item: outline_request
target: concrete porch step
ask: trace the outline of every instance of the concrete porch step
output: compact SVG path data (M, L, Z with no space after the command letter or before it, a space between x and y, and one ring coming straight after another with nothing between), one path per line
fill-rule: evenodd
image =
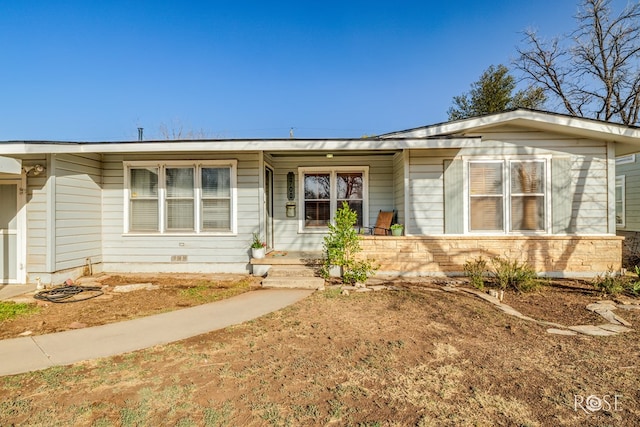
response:
M268 277L272 278L279 277L317 277L318 275L319 266L317 267L297 265L291 265L287 266L281 265L273 265L268 272Z
M324 279L317 277L269 277L269 276L262 280L262 286L266 288L285 288L308 289L324 289Z

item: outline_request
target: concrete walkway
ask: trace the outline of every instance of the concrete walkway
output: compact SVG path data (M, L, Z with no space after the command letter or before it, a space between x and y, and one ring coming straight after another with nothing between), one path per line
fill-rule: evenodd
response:
M209 304L112 324L51 334L0 340L0 376L17 374L62 365L68 365L81 361L111 356L169 343L251 320L290 305L312 294L313 290L281 289L261 289Z

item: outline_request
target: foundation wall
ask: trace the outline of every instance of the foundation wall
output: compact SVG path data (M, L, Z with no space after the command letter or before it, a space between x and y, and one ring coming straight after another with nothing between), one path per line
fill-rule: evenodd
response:
M619 236L463 236L421 237L363 236L361 243L362 250L361 256L373 261L379 266L378 275L393 275L416 276L461 275L466 261L472 261L480 257L487 259L497 256L528 263L541 275L556 277L594 277L610 270L619 271L621 267L623 238Z

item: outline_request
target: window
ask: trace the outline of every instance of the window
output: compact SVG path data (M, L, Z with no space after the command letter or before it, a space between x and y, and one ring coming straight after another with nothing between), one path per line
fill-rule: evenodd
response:
M546 160L517 160L497 161L490 160L486 161L468 161L468 219L468 229L473 232L519 232L542 231L547 230L546 219Z
M217 232L235 232L235 189L236 161L217 162L213 161L195 165L184 162L170 162L152 165L142 162L125 163L125 172L127 185L126 198L127 213L126 232L184 233Z
M625 192L625 176L623 175L621 176L616 176L615 183L615 207L616 227L625 227L625 201L626 197Z
M301 229L308 231L318 230L324 232L335 212L345 202L358 214L356 226L364 226L366 222L367 210L366 187L368 168L335 168L330 170L322 168L299 168L302 205L301 213L302 223Z
M624 164L633 163L635 162L635 154L629 154L631 155L620 156L615 159L616 166Z
M363 216L364 188L363 173L337 173L336 178L337 193L336 200L337 208L342 207L344 201L349 205L350 209L355 211L357 214L357 221L356 226L363 226Z
M469 184L470 194L470 229L473 231L503 230L503 197L504 189L503 180L502 163L498 163L474 162L469 164L469 174L470 180Z
M129 191L130 197L129 208L130 216L129 229L139 231L157 231L159 222L159 209L158 200L159 196L158 187L158 167L144 167L142 168L131 168L129 171Z
M317 173L315 174L305 174L304 179L304 195L305 227L326 227L330 220L331 204L330 197L330 174L323 174Z
M540 231L545 229L545 218L544 214L545 208L544 179L544 162L540 161L510 161L510 175L511 189L510 193L511 213L511 231Z

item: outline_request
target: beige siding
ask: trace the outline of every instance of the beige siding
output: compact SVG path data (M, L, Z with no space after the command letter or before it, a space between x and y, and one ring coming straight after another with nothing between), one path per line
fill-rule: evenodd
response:
M464 158L485 157L498 159L507 156L546 156L571 159L571 187L567 197L571 197L572 217L576 231L582 234L598 234L607 233L607 206L610 196L607 185L607 147L606 142L562 137L564 136L509 127L503 132L484 133L482 141L476 146L457 150L411 150L409 169L409 204L408 223L411 234L419 235L442 234L444 229L443 161L448 158Z
M151 271L185 271L185 266L192 265L189 271L215 271L214 263L220 263L228 271L244 271L248 270L249 250L252 233L259 230L260 213L259 206L259 167L260 153L193 153L189 154L177 153L163 153L165 154L106 155L104 159L103 231L103 255L106 270L121 269L130 264L139 270L147 268ZM160 161L177 160L237 160L237 209L238 235L185 234L177 235L166 234L160 235L124 235L125 222L124 213L124 178L123 161L150 161ZM172 256L186 256L186 263L172 262Z
M457 150L411 150L409 157L409 198L407 218L409 232L413 235L421 235L442 234L444 230L444 183L443 179L444 167L444 160L455 157Z
M369 166L369 225L375 224L379 210L397 209L394 193L394 174L393 155L363 156L336 156L330 160L324 156L290 157L282 157L274 156L270 162L275 169L274 174L274 220L275 250L321 250L324 233L300 233L298 229L298 218L287 218L285 208L287 197L286 178L288 172L294 172L296 180L296 201L297 215L300 211L298 167L337 167L344 166L348 167Z
M393 158L393 186L394 206L397 213L397 222L401 224L406 224L405 213L405 193L404 189L405 161L405 153L396 153Z
M620 230L631 231L640 231L640 154L635 154L635 162L616 166L616 175L625 175L625 226Z
M26 267L27 273L47 271L47 243L49 238L48 229L48 219L49 211L47 208L47 177L50 171L47 169L42 174L35 176L31 174L27 177L27 197L26 204L27 226L27 254ZM47 166L47 160L45 156L28 156L23 159L23 166L31 166L39 164Z
M571 162L571 175L572 181L570 190L566 197L571 198L573 227L579 234L603 234L608 233L608 200L615 195L609 193L607 183L607 142L583 139L569 138L562 135L543 132L532 132L531 130L509 127L500 132L483 134L482 148L461 150L461 154L466 155L549 155L553 157L569 158Z
M78 155L60 154L55 156L55 209L54 213L55 233L55 270L57 271L86 265L88 259L93 263L98 263L102 261L102 166L100 155L96 154Z

